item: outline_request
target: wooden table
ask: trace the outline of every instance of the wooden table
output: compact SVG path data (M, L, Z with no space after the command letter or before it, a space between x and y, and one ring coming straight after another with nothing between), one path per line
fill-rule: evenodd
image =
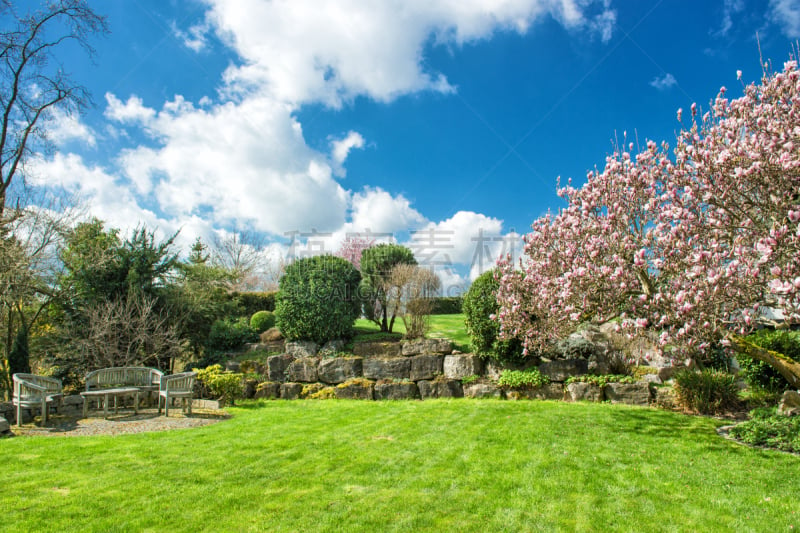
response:
M140 391L137 387L122 387L115 388L86 391L80 393L83 398L83 418L87 417L88 407L88 401L92 398L97 398L98 402L102 397L103 405L104 418L108 418L108 406L109 398L113 396L114 404L114 414L117 414L118 407L117 400L119 396L131 394L135 394L134 407L134 413L138 414L139 395Z

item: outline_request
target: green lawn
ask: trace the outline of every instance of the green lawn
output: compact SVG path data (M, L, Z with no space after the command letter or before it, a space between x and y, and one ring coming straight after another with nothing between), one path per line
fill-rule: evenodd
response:
M263 402L230 409L233 419L191 430L109 437L22 437L0 440L5 472L0 498L3 515L0 528L10 531L691 531L787 531L800 529L800 457L778 452L753 449L720 438L715 431L719 421L656 410L604 404L459 400L388 402L329 401Z
M463 314L453 314L449 315L432 315L430 318L430 329L427 336L431 338L447 338L454 342L456 348L462 351L469 351L470 340L465 328ZM380 329L375 323L365 319L357 319L355 326L357 334L356 340L372 340L381 337L378 335ZM400 336L404 335L406 331L401 319L399 317L395 322L393 332Z

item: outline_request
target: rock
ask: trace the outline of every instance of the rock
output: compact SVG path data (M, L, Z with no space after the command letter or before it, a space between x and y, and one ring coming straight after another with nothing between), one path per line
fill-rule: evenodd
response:
M362 365L364 377L370 379L409 379L411 370L411 358L395 357L393 358L368 358L363 360Z
M588 371L588 360L584 359L560 359L545 363L542 363L539 367L539 371L546 376L552 381L557 382L562 382L572 376L585 375Z
M335 397L338 399L350 399L373 400L373 389L374 383L368 380L362 378L358 378L340 384L335 387Z
M472 383L463 386L464 397L471 398L489 398L502 399L504 396L504 392L498 385L491 383Z
M675 392L672 386L654 387L654 401L657 406L667 409L672 409L676 407L675 398Z
M259 383L256 389L254 398L276 399L280 397L281 389L281 383L269 381L265 382Z
M646 406L650 404L651 395L649 383L644 382L630 383L609 383L605 389L605 398L613 403L622 403L632 405L639 405Z
M443 372L445 377L451 379L461 379L470 376L482 374L484 365L480 357L473 355L465 355L458 354L445 356L443 366Z
M4 417L0 417L0 434L2 434L10 432L10 425L8 421Z
M322 357L336 357L343 349L346 343L342 340L330 340L319 350L318 355Z
M410 378L412 381L427 380L433 379L443 373L443 369L444 355L418 355L411 357L411 363Z
M286 376L287 370L292 362L294 361L294 357L288 354L281 354L283 355L278 355L267 357L266 362L266 370L265 374L270 381L274 381L281 382L286 380Z
M318 396L317 393L324 389L330 389L330 394L327 398L333 398L333 388L325 385L321 383L309 383L304 385L300 396L302 400L303 399L311 398L312 399L327 399L323 396Z
M402 344L402 356L427 355L439 355L450 354L452 350L452 343L446 339L416 339L418 340L406 341Z
M227 361L225 364L225 370L231 372L237 373L240 371L240 367L241 367L240 363L236 361Z
M673 378L675 374L678 370L678 368L674 366L667 366L663 367L660 367L657 374L658 378L662 381L662 383L667 381Z
M397 357L402 355L402 346L400 342L379 342L360 342L354 343L353 352L356 356L360 356L365 358L374 357Z
M374 390L374 394L375 400L393 400L420 399L420 392L416 383L412 382L400 382L398 383L380 383L375 385Z
M291 362L286 369L285 373L288 380L298 382L314 382L318 381L318 368L319 360L316 358L300 358Z
M604 398L604 389L598 386L590 383L573 382L567 385L567 391L571 400L574 401L586 401L601 402Z
M778 413L787 416L793 416L800 415L800 392L789 390L790 391L785 391L779 403L778 409Z
M259 338L262 343L274 342L283 340L283 336L280 331L277 327L273 327L264 332L260 334Z
M362 358L358 357L342 357L338 358L321 360L317 369L320 381L330 384L335 384L342 383L350 379L362 376Z
M316 356L319 350L319 344L309 341L293 341L291 342L286 342L285 347L286 352L296 358L312 357Z
M259 362L255 360L246 360L241 362L240 367L240 372L247 374L257 374L262 375L266 373L265 365L263 365Z
M554 351L558 359L579 359L587 361L587 370L599 374L614 373L614 359L623 356L613 346L607 335L596 326L589 326L582 330L557 343Z
M459 380L438 379L434 381L423 380L416 383L422 399L435 398L459 398L464 396L463 386Z
M532 388L525 391L526 396L530 399L547 400L563 400L565 395L563 385L560 383L551 383L541 386Z
M254 399L255 395L259 382L255 379L244 379L243 394L244 398L249 399Z
M280 385L280 396L282 399L291 400L300 399L303 388L303 384L299 383L284 383Z
M645 382L655 384L661 384L662 382L661 378L656 374L644 374L641 379Z

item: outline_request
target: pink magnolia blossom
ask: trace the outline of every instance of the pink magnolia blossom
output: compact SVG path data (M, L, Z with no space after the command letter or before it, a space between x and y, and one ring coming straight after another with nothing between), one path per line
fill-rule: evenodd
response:
M572 332L582 320L605 321L618 316L622 330L632 334L648 325L660 329L659 343L692 352L724 339L729 332L747 332L753 325L757 310L764 305L779 305L790 322L800 322L800 149L800 84L797 63L789 60L781 73L764 75L761 83L743 86L743 96L729 101L723 87L700 123L693 104L691 127L680 132L673 150L649 140L640 154L618 151L608 156L603 170L589 171L585 185L577 189L570 182L557 193L568 202L564 209L536 220L525 239L524 258L516 265L501 260L498 273L501 335L522 338L527 349L539 349Z

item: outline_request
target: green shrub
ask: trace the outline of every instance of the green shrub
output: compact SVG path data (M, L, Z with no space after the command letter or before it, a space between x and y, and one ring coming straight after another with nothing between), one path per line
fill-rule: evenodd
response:
M539 387L547 384L550 382L549 378L538 370L534 368L529 370L522 371L518 370L503 370L497 383L503 387L512 389L521 388Z
M565 382L567 385L571 383L589 383L600 387L604 387L610 383L635 383L636 379L632 376L619 374L607 374L603 375L592 375L570 376Z
M744 354L737 353L736 357L741 369L741 374L746 383L753 388L759 388L773 392L781 392L792 388L789 382L776 370L765 362L750 357ZM761 330L747 337L747 340L763 348L783 354L795 360L800 362L800 331Z
M711 369L705 369L701 371L687 370L679 371L674 377L676 397L678 404L685 409L703 414L718 414L739 407L740 403L738 395L739 389L734 375Z
M481 379L480 376L476 375L472 375L462 378L461 381L462 385L465 385L477 382Z
M431 298L432 309L430 314L434 315L453 314L462 314L463 296L457 296L455 297L437 297Z
M345 339L353 337L353 326L360 313L360 301L358 297L360 274L349 262L341 258L327 255L299 259L286 267L277 296L275 313L277 326L287 340L309 340L322 344L333 339Z
M790 417L777 414L775 407L768 409L759 409L751 411L751 420L739 424L730 429L730 435L738 440L751 445L768 447L795 453L800 453L800 417Z
M216 320L212 325L208 337L206 348L212 351L217 350L231 350L240 348L246 343L251 342L255 342L259 339L257 333L250 327L249 320L244 317L234 321L230 319Z
M258 311L251 316L250 321L250 325L251 329L259 334L273 327L274 327L276 320L273 311Z
M465 316L465 325L471 339L472 348L477 354L491 358L500 362L519 362L523 359L522 350L522 343L518 339L504 340L498 339L500 326L498 322L489 318L500 309L495 297L499 284L495 279L493 271L487 271L476 279L472 284L463 299L463 312Z
M216 364L203 369L192 369L198 374L197 379L206 390L211 397L219 399L231 405L235 405L235 399L243 397L244 386L243 385L243 374L223 371L221 365Z
M238 305L241 308L242 316L250 316L261 310L274 311L276 304L276 291L269 292L235 292L231 293L231 297Z
M19 328L18 332L14 339L11 349L8 356L8 371L10 377L17 373L31 373L29 349L29 340L27 328L23 327Z

